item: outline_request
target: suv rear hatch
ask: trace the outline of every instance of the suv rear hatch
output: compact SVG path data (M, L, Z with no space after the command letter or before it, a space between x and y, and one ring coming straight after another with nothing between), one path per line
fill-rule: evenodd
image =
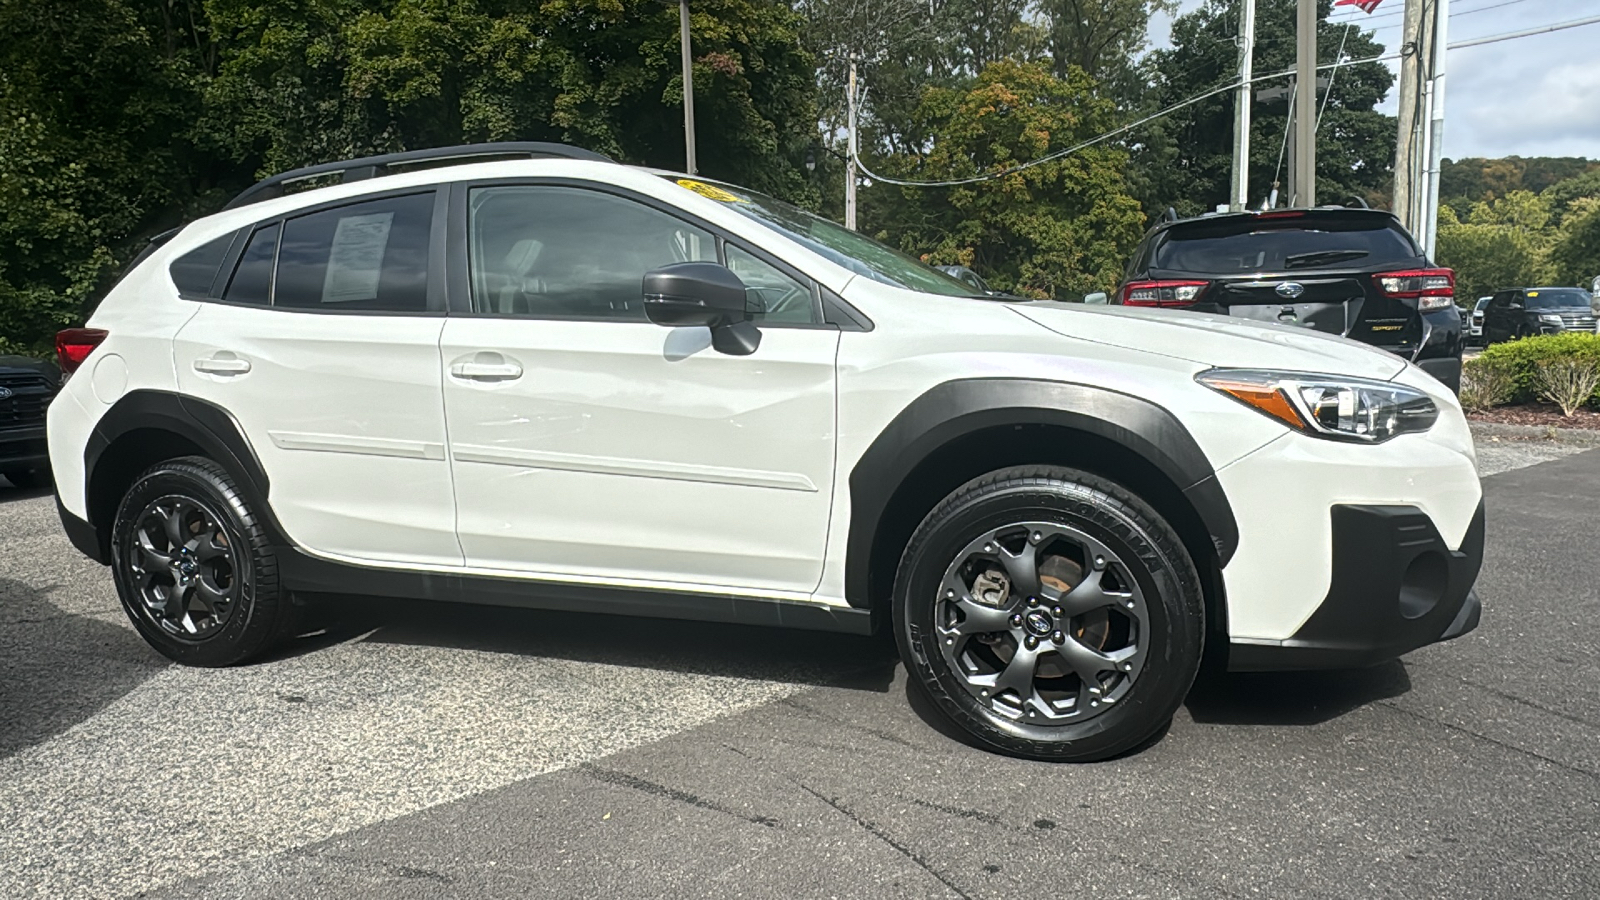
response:
M1297 326L1347 337L1409 357L1426 337L1419 303L1442 307L1438 297L1453 298L1453 277L1448 270L1432 268L1392 215L1377 211L1332 209L1221 216L1176 223L1156 238L1147 267L1149 278L1124 284L1122 301L1125 305L1181 307L1253 320Z

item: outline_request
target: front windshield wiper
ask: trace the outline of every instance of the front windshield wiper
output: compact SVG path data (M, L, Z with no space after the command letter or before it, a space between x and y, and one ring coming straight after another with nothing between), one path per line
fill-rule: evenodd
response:
M1368 251L1362 250L1348 249L1344 250L1336 250L1320 251L1291 255L1285 258L1285 268L1296 268L1310 266L1319 264L1346 261L1361 258L1369 255Z

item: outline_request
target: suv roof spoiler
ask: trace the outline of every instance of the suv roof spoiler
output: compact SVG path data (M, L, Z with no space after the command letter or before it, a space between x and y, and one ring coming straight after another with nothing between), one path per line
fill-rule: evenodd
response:
M339 175L338 183L346 183L391 174L398 168L431 162L447 165L503 159L530 158L558 158L605 162L615 162L602 154L569 145L547 142L493 142L409 151L366 157L302 167L268 177L240 193L224 206L225 210L283 196L288 185L322 176Z

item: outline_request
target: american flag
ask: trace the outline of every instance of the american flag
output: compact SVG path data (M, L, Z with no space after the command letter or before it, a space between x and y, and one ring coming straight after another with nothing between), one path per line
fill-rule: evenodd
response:
M1333 7L1346 6L1354 6L1366 13L1371 14L1381 4L1382 0L1335 0Z

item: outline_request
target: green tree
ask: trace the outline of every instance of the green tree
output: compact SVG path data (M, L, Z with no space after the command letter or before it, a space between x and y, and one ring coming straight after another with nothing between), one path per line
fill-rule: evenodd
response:
M1551 247L1550 257L1556 283L1589 287L1600 274L1600 195L1575 199L1567 208L1565 217Z
M1502 199L1474 204L1467 222L1461 222L1452 207L1440 207L1437 258L1439 263L1455 270L1458 302L1467 306L1477 298L1505 288L1531 286L1548 283L1551 277L1549 250L1551 240L1549 206L1541 196L1527 191L1513 191Z
M1138 203L1128 192L1126 151L1103 144L1029 169L965 186L938 188L876 186L863 193L868 230L933 263L973 265L998 289L1038 297L1073 300L1086 291L1111 289L1142 232L1143 220ZM1053 76L1047 64L1004 60L988 65L970 88L929 88L917 110L917 125L933 137L927 153L893 155L880 161L884 174L909 179L956 179L1000 171L1063 148L1115 126L1115 104L1099 94L1092 79L1074 67L1064 79Z
M1171 14L1177 9L1178 0L1039 0L1039 10L1047 31L1049 51L1057 77L1067 77L1070 68L1074 66L1108 87L1120 98L1130 98L1145 87L1135 61L1146 47L1149 19L1156 12Z
M1156 121L1134 136L1138 191L1152 215L1170 205L1186 216L1208 211L1230 199L1234 92L1225 92ZM1394 119L1375 110L1394 82L1390 71L1378 62L1338 68L1325 98L1318 134L1318 197L1320 202L1339 202L1357 196L1374 206L1387 206L1396 138ZM1151 53L1149 67L1154 79L1148 98L1152 110L1175 104L1237 78L1237 3L1232 0L1208 0L1197 9L1173 20L1172 48ZM1288 102L1263 103L1258 100L1253 115L1251 150L1252 205L1259 205L1276 182L1284 181L1288 162L1283 152L1288 112ZM1254 66L1259 75L1292 69L1295 63L1295 0L1260 0ZM1322 20L1318 34L1319 60L1331 64L1342 48L1343 58L1356 59L1380 54L1384 48L1368 31L1325 21L1333 0L1318 0ZM1257 82L1257 92L1289 85L1289 78L1274 82Z

